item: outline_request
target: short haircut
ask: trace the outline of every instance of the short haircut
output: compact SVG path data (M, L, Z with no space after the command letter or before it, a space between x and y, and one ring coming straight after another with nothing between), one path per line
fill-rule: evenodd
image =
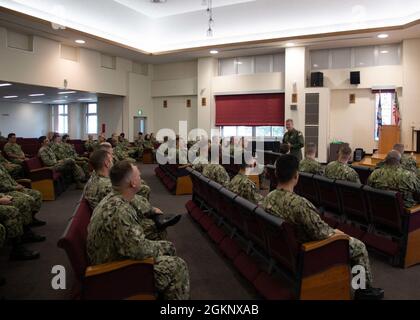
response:
M390 165L397 165L399 164L401 159L401 155L399 151L397 150L393 150L388 153L386 158L385 160L385 164Z
M62 136L62 140L65 140L69 138L70 136L67 134L66 134Z
M139 135L143 135L143 132L138 132Z
M8 139L13 138L11 137L16 136L16 134L14 133L9 133L8 135Z
M45 143L43 142L48 138L45 136L41 136L38 138L38 142L41 144Z
M131 175L133 171L132 164L129 160L124 160L117 163L111 168L110 175L111 182L114 188L120 188L125 186L129 182Z
M293 119L290 118L286 120L286 122L290 122L293 123Z
M295 175L298 171L299 166L299 162L297 158L296 157L292 155L287 154L285 155L280 155L276 161L276 165L275 172L278 184L279 183L285 183L291 180Z
M122 137L125 137L125 133L120 133L121 138Z
M310 154L315 154L317 149L316 144L314 143L309 143L306 145L305 152L307 155Z
M400 152L401 156L404 152L404 145L402 144L398 144L400 143L396 144L393 146L393 150L395 150L399 152Z
M95 171L97 171L103 168L105 160L108 158L109 154L110 153L105 150L95 150L91 155L89 159L89 162Z
M339 151L339 155L342 156L350 156L352 152L352 150L348 145L344 145L340 147Z
M290 152L290 148L289 144L284 143L282 144L281 144L279 148L279 152L282 154L288 154Z
M108 152L108 150L112 149L112 147L111 143L107 142L104 142L99 145L100 150L104 150Z
M57 133L54 133L53 138L52 136L52 140L54 140L59 137L61 136Z

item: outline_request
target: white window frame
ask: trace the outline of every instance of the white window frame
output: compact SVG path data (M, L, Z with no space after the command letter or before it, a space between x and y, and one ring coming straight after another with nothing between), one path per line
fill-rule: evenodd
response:
M98 105L95 101L95 103L90 103L86 104L86 114L85 118L86 128L85 132L86 134L90 134L97 135L98 133ZM89 117L96 117L96 132L89 132ZM96 105L96 112L94 113L89 113L89 105Z

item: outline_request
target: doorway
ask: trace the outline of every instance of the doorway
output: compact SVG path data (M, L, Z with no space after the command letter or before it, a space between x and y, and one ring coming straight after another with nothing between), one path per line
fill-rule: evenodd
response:
M147 117L143 117L135 116L134 119L134 136L137 136L138 131L139 132L143 132L145 135L147 132Z

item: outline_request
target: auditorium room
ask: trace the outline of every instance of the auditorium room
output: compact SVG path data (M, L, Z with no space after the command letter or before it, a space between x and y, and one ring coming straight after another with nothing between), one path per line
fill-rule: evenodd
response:
M223 0L46 0L42 1L0 0L0 300L152 300L159 301L184 300L248 300L262 303L268 300L420 300L420 1L414 0L327 1Z

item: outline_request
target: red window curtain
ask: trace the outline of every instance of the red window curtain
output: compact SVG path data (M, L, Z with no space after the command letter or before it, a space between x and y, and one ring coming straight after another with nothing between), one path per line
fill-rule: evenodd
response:
M284 94L282 93L278 93L274 94L259 94L237 95L230 95L216 96L216 126L284 126L285 103Z
M395 89L372 89L372 93L374 94L381 93L395 93Z

